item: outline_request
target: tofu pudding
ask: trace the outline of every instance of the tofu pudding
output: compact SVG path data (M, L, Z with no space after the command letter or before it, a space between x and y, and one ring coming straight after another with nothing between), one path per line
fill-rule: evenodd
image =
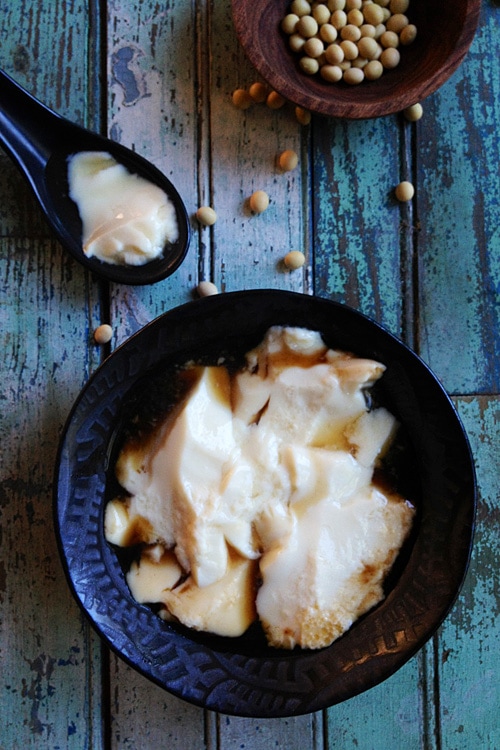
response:
M168 197L160 188L143 178L131 173L106 152L80 152L70 158L68 166L69 195L76 204L82 221L82 244L85 255L113 265L143 265L161 256L167 244L175 242L179 238L175 209Z
M122 547L137 546L138 554L126 576L131 592L138 602L160 605L160 615L196 629L228 636L241 636L256 619L260 621L270 646L281 648L319 648L329 645L384 596L383 582L411 528L415 510L405 498L374 481L376 471L398 428L395 418L383 407L368 408L367 391L385 372L383 364L327 348L319 333L302 328L272 327L260 345L246 355L246 366L236 371L223 364L216 366L187 365L179 374L182 396L146 438L126 440L116 463L116 475L124 493L107 503L104 530L108 542Z

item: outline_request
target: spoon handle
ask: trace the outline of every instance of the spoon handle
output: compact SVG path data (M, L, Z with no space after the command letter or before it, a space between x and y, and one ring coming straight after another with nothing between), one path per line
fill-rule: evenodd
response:
M34 175L43 171L60 136L60 125L62 118L37 100L14 81L2 70L0 70L0 144L17 163L32 184Z

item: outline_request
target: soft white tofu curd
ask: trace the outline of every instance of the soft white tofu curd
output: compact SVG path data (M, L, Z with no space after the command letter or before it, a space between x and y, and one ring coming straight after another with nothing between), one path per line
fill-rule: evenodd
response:
M272 647L319 648L330 644L351 626L354 621L383 598L383 582L410 530L415 510L403 497L374 483L374 470L396 434L397 420L385 409L367 407L366 389L384 374L384 365L327 348L318 333L301 328L270 328L263 342L246 356L247 366L235 373L224 366L194 366L189 390L148 439L124 444L115 471L126 495L108 503L105 532L109 541L122 547L142 543L143 553L128 577L135 599L163 605L163 613L191 627L224 635L241 635L257 617Z
M130 172L105 152L78 152L68 160L69 195L76 204L82 221L82 242L84 254L110 264L143 265L160 256L168 243L174 243L178 237L178 230L175 209L168 197L160 188L141 177Z

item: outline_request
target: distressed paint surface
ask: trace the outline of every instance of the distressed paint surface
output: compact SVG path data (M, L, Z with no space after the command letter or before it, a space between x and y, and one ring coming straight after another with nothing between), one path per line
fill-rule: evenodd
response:
M229 0L76 2L41 0L35 3L0 3L1 66L40 99L68 117L101 130L145 155L170 177L182 195L192 220L192 244L186 261L172 277L150 288L97 284L50 239L42 216L13 165L0 153L0 339L2 343L0 444L2 545L0 559L2 748L59 748L101 750L153 750L164 745L181 750L269 750L349 750L463 750L500 747L495 708L499 707L498 610L499 337L500 253L500 152L497 131L500 95L498 7L484 0L479 33L463 66L443 88L424 103L424 119L412 126L399 116L352 123L315 118L308 128L297 124L291 105L273 112L261 104L243 112L232 107L232 90L258 80L238 45L231 22ZM347 302L377 319L419 351L453 393L470 437L477 467L480 498L475 549L464 589L440 631L424 650L380 686L322 713L282 720L249 720L214 714L182 702L147 681L102 646L74 605L59 563L52 526L51 483L58 436L76 395L103 355L92 342L92 330L105 319L114 325L113 348L163 311L194 298L199 279L213 280L222 291L268 287L304 291ZM246 200L255 188L269 192L271 207L259 217L250 214ZM288 147L300 154L300 168L284 175L276 167L276 155ZM396 203L392 189L401 179L411 179L417 188L413 204ZM193 217L198 205L213 204L219 218L213 228L201 228ZM283 269L282 257L291 248L306 252L307 266L293 273Z
M405 234L409 231L406 225L406 208L397 203L393 196L394 186L404 177L405 171L401 164L401 145L404 140L404 125L400 126L397 116L364 122L348 122L321 120L315 125L314 140L314 204L315 292L348 304L377 319L397 334L402 330L403 251Z
M500 114L500 91L498 7L487 1L483 3L479 31L464 64L446 85L428 101L428 114L419 126L417 158L418 212L421 229L418 242L419 256L421 350L424 357L442 379L448 390L454 393L493 393L499 391L500 371L500 175L498 151L498 125ZM449 341L460 342L460 357L449 351Z
M499 746L498 709L500 702L500 655L498 647L498 625L500 618L500 557L498 541L500 537L500 506L498 488L498 477L500 473L500 397L463 397L457 400L458 409L468 433L476 463L476 469L480 490L475 541L470 568L460 597L450 616L442 626L438 641L438 670L440 690L440 721L443 738L442 750L467 750L472 747L493 748Z
M53 530L51 485L59 434L74 399L100 356L90 342L91 327L99 319L98 290L50 238L43 218L18 173L2 153L0 160L0 262L1 420L0 427L1 621L1 705L0 746L14 750L30 747L65 748L99 747L101 733L100 704L101 700L100 645L72 599L62 571ZM0 60L2 67L43 101L76 120L90 122L90 94L86 83L90 73L86 42L89 19L86 6L74 4L69 14L64 2L34 4L21 2L0 10L1 35Z

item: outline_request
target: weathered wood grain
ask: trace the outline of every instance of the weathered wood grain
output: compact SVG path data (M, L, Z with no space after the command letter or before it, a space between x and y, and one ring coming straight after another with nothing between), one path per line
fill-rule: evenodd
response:
M1 746L6 748L55 747L68 748L101 747L101 704L100 645L73 601L61 568L53 529L51 486L59 433L78 390L99 360L99 351L91 343L91 329L99 320L98 290L80 268L50 239L43 217L17 171L2 154L0 174L0 266L1 416L0 434L2 554L1 697L2 707ZM34 5L22 2L3 7L0 16L0 65L37 97L70 118L87 121L89 94L86 83L89 70L86 49L87 10L84 6L68 9L65 2L41 2Z
M197 31L195 10L191 4L180 2L159 6L155 3L141 3L140 13L136 2L123 2L115 12L111 5L108 10L107 57L110 85L108 93L109 110L108 127L110 136L139 152L151 161L169 177L185 202L188 213L191 217L198 206L199 155L198 92L195 44ZM189 300L197 283L199 263L199 237L193 222L194 232L187 258L173 276L151 287L139 288L113 287L111 294L111 314L119 342L164 311Z
M0 558L2 748L155 749L165 744L180 750L225 750L230 748L300 750L400 750L468 750L472 747L500 747L496 713L498 705L498 432L500 244L499 229L500 159L498 133L500 91L498 9L491 0L484 0L479 34L464 65L444 87L424 103L424 119L412 126L398 116L355 123L315 118L309 128L299 126L289 105L275 112L260 104L243 113L232 106L231 92L258 79L236 42L228 1L185 0L70 3L20 0L0 7L0 65L43 101L74 120L99 128L148 157L172 179L192 216L199 205L212 203L220 218L211 230L193 221L192 247L184 264L170 279L148 288L98 285L53 242L28 190L7 158L0 155L0 396L1 402L0 441L2 551ZM107 653L75 606L60 567L52 525L51 490L53 465L60 429L82 384L97 365L102 354L92 342L92 329L109 314L117 345L161 312L192 298L199 279L212 279L222 291L268 287L307 291L346 302L377 319L418 349L453 393L470 436L478 471L480 499L476 544L466 585L439 633L423 651L383 684L326 712L289 720L247 720L209 713L174 698ZM253 189L267 189L272 203L260 217L249 214L246 201ZM285 147L300 153L300 166L292 173L280 174L274 158ZM392 189L402 179L413 179L417 190L413 204L396 203ZM287 272L280 261L291 248L304 250L308 261L303 270Z
M439 682L439 719L443 750L467 750L474 747L495 748L500 746L500 735L498 723L498 708L500 704L500 656L498 647L499 637L500 573L498 540L500 536L500 503L498 491L498 477L500 473L500 397L479 396L457 398L457 407L468 434L475 459L479 488L479 496L475 542L469 571L462 591L450 615L441 628L437 644L437 678Z
M231 750L236 747L250 747L259 750L266 748L274 748L278 750L300 750L305 747L315 750L321 750L323 746L323 738L321 713L298 717L293 717L286 719L269 719L261 721L250 721L240 718L219 716L217 720L217 747L221 750Z
M175 750L197 750L206 746L205 733L205 720L203 710L168 694L163 689L152 684L127 666L119 658L112 656L110 664L110 711L111 715L109 747L121 750L144 750L166 746Z
M213 279L221 291L262 286L302 288L304 273L287 273L280 262L288 249L304 247L304 225L302 215L302 170L290 176L279 174L274 163L278 153L286 148L301 149L301 129L291 108L274 113L263 105L246 114L233 108L231 93L239 85L248 86L256 79L238 47L230 21L229 4L220 4L212 9L200 4L196 18L185 3L177 3L163 13L152 14L153 24L134 27L138 17L122 5L119 18L109 17L111 66L118 52L131 60L128 65L133 81L120 69L131 90L143 91L136 99L115 79L110 102L111 135L134 147L168 172L183 196L191 216L203 204L213 205L219 217L213 229L201 228L193 219L193 241L190 256L173 279L146 289L113 289L111 307L120 340L166 309L192 298L199 278ZM180 712L186 716L178 736L182 748L197 747L203 726L203 713L161 693L113 658L111 693L121 699L113 704L112 741L120 747L120 738L127 736L131 747L138 742L137 725L147 726L148 743L154 748L155 738L170 731L172 715ZM281 726L283 748L299 736L304 748L311 742L310 717ZM244 201L254 189L266 189L271 197L271 208L263 215L252 218ZM221 720L216 733L207 733L208 748L223 747L229 727L243 733L245 721L228 724ZM192 43L179 47L179 39L192 39ZM171 47L182 53L168 58ZM175 98L165 99L175 87ZM163 707L151 713L151 705ZM297 735L297 727L304 726L302 733ZM155 29L153 45L151 28Z
M315 260L315 293L352 305L384 324L396 335L403 335L406 251L413 234L411 211L409 206L399 204L394 197L394 188L402 179L408 179L407 153L408 145L407 126L399 117L393 116L361 123L330 120L315 120L313 145L314 165L313 225Z
M428 750L433 750L434 745L425 739L428 733L426 728L423 685L425 678L424 671L419 658L411 661L385 682L345 703L329 709L327 713L327 736L331 747L348 750L360 747L368 747L372 750L384 750L389 746L411 750L419 750L424 747Z
M199 166L197 79L195 45L197 29L195 9L189 4L179 2L160 7L155 3L142 3L140 13L136 2L125 3L115 10L111 5L108 10L107 57L110 85L108 92L109 111L108 128L110 136L139 152L162 170L171 180L183 198L190 217L197 208ZM139 749L157 747L168 739L168 745L184 750L199 747L204 731L204 711L178 700L133 671L118 658L111 655L110 692L112 720L110 727L109 747ZM135 288L112 286L110 298L110 314L116 337L114 343L119 343L164 311L189 300L197 283L199 264L199 238L195 231L187 258L172 277L151 287Z
M229 1L208 5L207 24L211 41L205 63L211 67L208 81L210 96L210 129L204 135L210 142L204 169L210 169L210 197L219 218L213 229L210 257L213 279L222 291L269 287L303 291L305 287L306 269L288 273L283 264L283 258L290 249L301 249L310 260L305 217L302 208L307 198L307 154L302 147L302 139L307 139L290 105L274 111L264 104L257 104L244 111L235 109L231 97L234 90L241 87L246 89L259 78L251 68L238 45L232 24ZM220 716L217 720L216 744L209 746L219 750L233 748L244 741L257 750L268 748L314 747L314 718L309 716L283 721L264 721ZM284 174L276 167L276 158L284 149L292 149L301 155L303 168ZM265 190L270 198L270 207L261 215L252 215L247 200L255 190Z
M53 528L51 486L59 434L74 399L96 358L93 348L88 347L91 318L96 309L84 275L52 241L25 239L0 241L1 292L0 323L1 351L1 484L0 497L2 534L1 575L2 622L1 633L2 746L7 748L54 747L80 748L87 737L100 737L100 698L99 647L72 598L62 571Z
M301 250L310 259L307 230L307 214L302 209L308 198L306 133L297 121L293 107L288 104L277 110L272 110L264 103L256 104L244 111L236 109L231 100L232 93L238 88L248 89L252 83L260 80L247 61L238 45L231 18L229 2L214 4L211 22L210 129L210 156L212 200L219 216L214 232L212 262L216 282L223 291L269 287L303 291L305 270L287 272L282 259L292 249ZM301 156L301 167L284 174L276 164L279 153L290 148ZM257 189L269 193L270 207L260 215L253 215L248 204L249 197Z
M418 186L417 199L420 232L418 240L421 353L452 393L498 393L500 378L500 264L500 183L498 125L500 114L500 46L498 34L498 8L486 0L483 4L479 30L465 63L446 85L424 103L425 113L418 126L417 173Z
M411 179L411 156L412 134L409 124L400 117L395 116L361 123L315 119L313 134L314 186L313 206L314 288L317 294L346 303L372 317L410 344L414 344L412 274L415 231L412 206L398 203L394 196L394 187L403 179ZM327 739L333 747L369 747L373 750L386 748L389 736L395 747L419 748L421 739L430 733L423 699L427 686L424 656L409 661L405 668L376 688L326 712Z

